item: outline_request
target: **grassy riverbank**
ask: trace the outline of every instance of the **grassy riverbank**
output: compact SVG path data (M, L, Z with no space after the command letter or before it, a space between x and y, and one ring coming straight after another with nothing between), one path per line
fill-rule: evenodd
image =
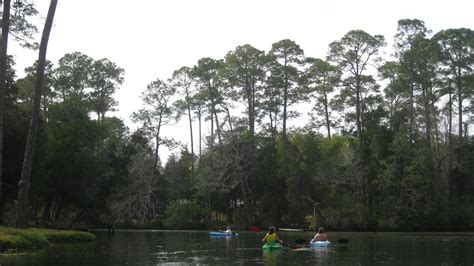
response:
M0 252L21 251L43 248L48 246L52 243L71 243L92 241L96 239L95 235L87 232L45 229L32 228L24 229L19 229L8 227L0 227Z

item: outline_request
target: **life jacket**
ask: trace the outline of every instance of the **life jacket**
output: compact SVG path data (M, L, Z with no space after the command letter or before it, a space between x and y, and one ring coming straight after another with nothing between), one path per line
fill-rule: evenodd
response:
M267 233L265 237L265 240L268 242L275 242L277 241L277 237L276 233L271 234Z

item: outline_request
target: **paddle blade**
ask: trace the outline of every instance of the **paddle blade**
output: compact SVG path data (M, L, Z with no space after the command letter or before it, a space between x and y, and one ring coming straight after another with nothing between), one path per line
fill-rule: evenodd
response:
M249 229L249 231L259 233L261 232L261 229L259 227L255 226L251 226Z
M346 243L350 240L346 239L339 239L338 242L341 243Z
M304 239L295 239L295 241L294 242L298 244L302 244L306 242L306 240Z

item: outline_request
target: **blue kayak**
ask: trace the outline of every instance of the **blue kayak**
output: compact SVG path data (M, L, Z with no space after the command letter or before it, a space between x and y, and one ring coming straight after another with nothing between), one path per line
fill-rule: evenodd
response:
M313 248L318 248L327 247L331 245L331 242L326 240L327 241L311 241L310 243L310 247Z
M209 236L218 237L237 237L240 235L237 233L229 233L218 231L211 231L213 232L209 232Z

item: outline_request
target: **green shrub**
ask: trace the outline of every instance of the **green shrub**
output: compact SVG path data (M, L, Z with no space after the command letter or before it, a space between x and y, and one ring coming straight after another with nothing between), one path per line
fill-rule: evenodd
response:
M49 245L48 239L43 235L37 232L32 232L34 231L2 227L0 230L0 251L4 252L10 250L21 250L42 248Z
M31 247L32 248L40 248L45 247L49 245L48 240L46 236L41 234L41 233L28 230L18 230L17 234L25 243L25 248Z
M7 250L9 250L17 248L17 240L15 236L7 236L3 234L0 234L0 251L3 252Z
M31 230L39 233L43 235L51 242L81 242L94 241L96 238L94 234L88 232L76 231L59 230L43 229L29 229Z
M19 251L43 248L48 246L52 242L77 242L92 241L96 239L95 235L86 232L59 230L41 229L20 229L4 227L0 227L0 252L13 251Z

